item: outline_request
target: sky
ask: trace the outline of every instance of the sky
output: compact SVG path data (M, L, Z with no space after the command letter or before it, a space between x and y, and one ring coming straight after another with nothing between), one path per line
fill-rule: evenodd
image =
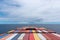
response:
M53 24L60 24L60 0L0 0L0 24L50 24L48 23Z

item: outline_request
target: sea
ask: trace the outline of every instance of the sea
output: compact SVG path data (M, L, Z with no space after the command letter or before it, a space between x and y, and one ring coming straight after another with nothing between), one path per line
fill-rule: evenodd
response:
M0 24L0 34L5 33L6 33L11 30L18 28L16 27L21 27L19 28L24 27L32 27L30 26L35 27L44 27L51 30L56 31L58 33L60 33L60 24Z

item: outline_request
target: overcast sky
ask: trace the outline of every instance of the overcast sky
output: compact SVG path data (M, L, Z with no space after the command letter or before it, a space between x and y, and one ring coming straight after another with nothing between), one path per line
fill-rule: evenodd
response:
M0 0L0 24L37 24L46 23L44 24L48 23L52 23L50 24L55 23L60 23L60 0Z

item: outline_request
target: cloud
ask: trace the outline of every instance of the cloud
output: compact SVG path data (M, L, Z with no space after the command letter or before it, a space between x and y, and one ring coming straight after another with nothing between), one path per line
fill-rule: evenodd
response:
M8 17L8 13L7 12L3 12L1 10L0 14L0 17Z
M17 22L17 23L44 23L44 22L60 22L60 0L0 0L0 21L2 21L4 23L4 20L6 24L6 21L8 21L8 24L9 22L13 22L14 23L14 22ZM3 21L2 20L3 20Z

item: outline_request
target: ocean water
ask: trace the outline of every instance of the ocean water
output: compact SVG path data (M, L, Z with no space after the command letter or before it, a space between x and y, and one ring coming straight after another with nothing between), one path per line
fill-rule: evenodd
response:
M35 27L33 26L40 27L44 27L51 30L56 31L58 33L60 33L60 24L0 24L0 35L2 33L6 33L11 30L16 29L18 27L22 28L20 27L30 26L28 27L32 26Z

